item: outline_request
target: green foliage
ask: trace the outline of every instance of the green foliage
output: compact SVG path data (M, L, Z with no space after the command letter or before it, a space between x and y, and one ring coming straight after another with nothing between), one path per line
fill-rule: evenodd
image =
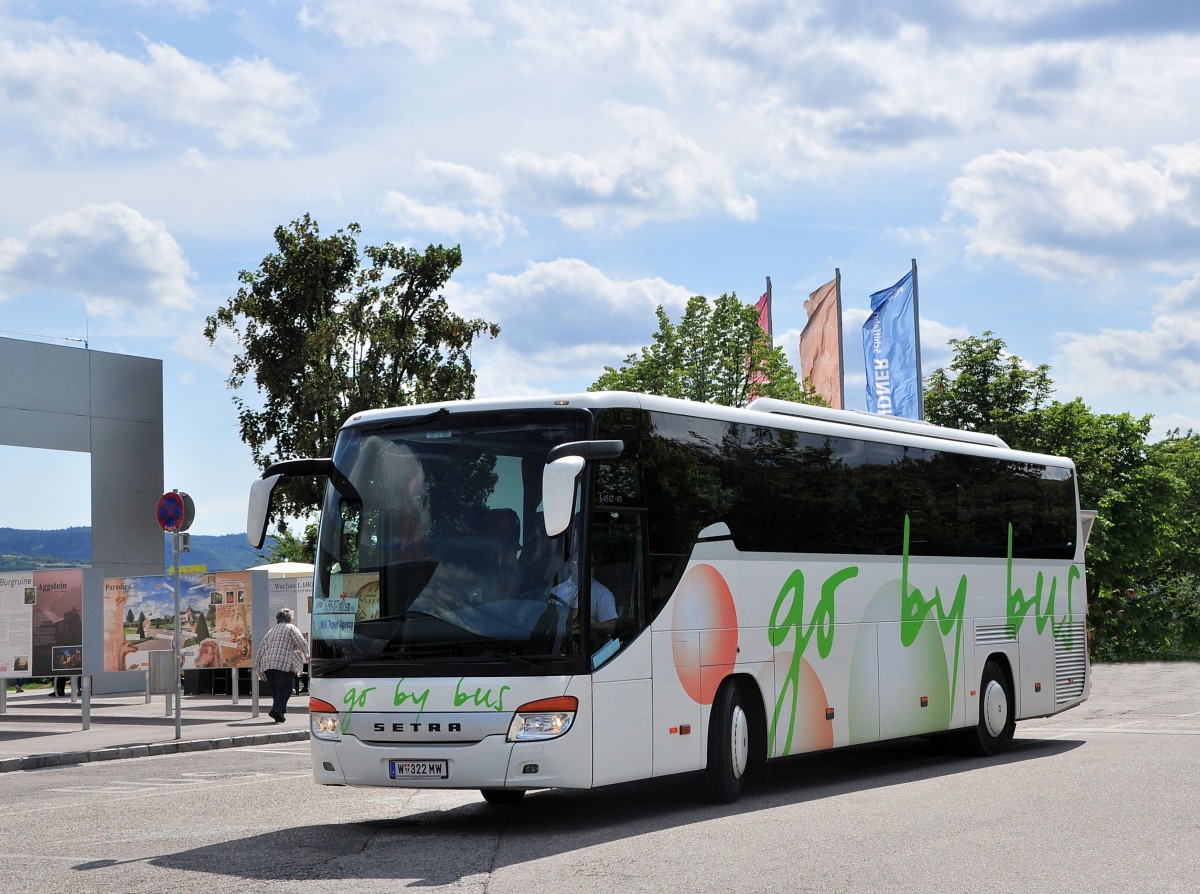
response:
M1200 578L1200 436L1190 431L1183 435L1175 429L1162 441L1151 447L1152 456L1169 480L1175 492L1173 510L1163 521L1161 532L1176 560L1176 569L1179 574Z
M982 336L951 340L955 355L948 370L938 369L929 377L926 398L927 419L937 424L995 433L1016 449L1072 457L1078 472L1081 507L1098 511L1087 549L1088 588L1094 655L1102 660L1200 655L1200 561L1195 553L1200 530L1200 437L1174 432L1160 444L1147 444L1152 417L1094 413L1078 398L1068 402L1048 401L1053 386L1047 366L1030 367L1006 352L1004 342L989 331Z
M949 371L939 368L929 377L925 395L925 413L928 421L954 428L992 433L1014 446L1022 441L1030 414L1034 414L1046 403L1053 388L1047 364L1028 369L1018 357L1006 354L1004 342L989 330L982 335L950 340L954 355Z
M1200 655L1200 580L1194 574L1185 574L1151 586L1147 589L1107 590L1100 592L1090 605L1089 616L1093 631L1092 653L1095 660L1197 659Z
M662 305L655 310L659 325L651 344L626 357L622 368L607 367L590 390L621 390L666 396L731 406L744 406L755 395L824 405L809 383L801 384L781 349L773 346L769 335L760 327L757 308L739 302L735 294L724 294L712 302L700 295L690 299L678 326L672 324Z
M323 239L316 222L307 215L275 230L276 251L264 258L257 270L242 270L238 292L206 320L204 335L212 344L222 329L231 331L238 345L227 384L235 393L252 381L255 390L251 396L234 395L242 437L261 469L278 459L330 455L337 430L350 415L367 409L473 397L476 379L469 352L477 336L498 336L499 327L481 319L464 319L451 311L441 291L461 262L461 249L430 245L424 252L389 244L359 248L357 223ZM321 483L310 480L287 481L276 500L278 528L284 528L283 517L307 516L318 507Z
M276 538L270 542L266 551L261 557L264 564L273 564L287 562L315 563L318 526L314 521L304 526L302 535L297 535L288 527L277 532Z

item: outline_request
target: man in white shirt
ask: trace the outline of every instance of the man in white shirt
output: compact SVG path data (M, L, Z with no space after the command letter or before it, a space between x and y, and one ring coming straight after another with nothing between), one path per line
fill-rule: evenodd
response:
M593 578L591 582L591 628L598 641L602 642L612 638L617 617L614 593L603 584ZM566 562L568 578L551 589L552 594L572 609L577 608L579 587L578 583L579 569L577 560L573 558Z

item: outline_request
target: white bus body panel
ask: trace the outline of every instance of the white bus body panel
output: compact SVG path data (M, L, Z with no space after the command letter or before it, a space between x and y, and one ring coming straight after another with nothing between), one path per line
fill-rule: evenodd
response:
M593 782L596 786L647 778L653 774L653 732L652 639L647 631L627 647L618 657L596 671L593 676L593 738L595 759Z
M730 674L744 674L756 680L764 703L770 757L973 726L978 721L978 690L984 663L992 656L1001 657L1013 679L1016 717L1039 716L1068 708L1086 698L1086 653L1082 641L1086 597L1081 569L1065 561L909 557L907 578L909 599L901 599L902 556L787 557L739 554L727 540L699 544L675 595L654 624L654 774L700 769L705 765L708 713L719 683ZM1056 675L1064 677L1062 653L1072 630L1078 631L1073 655L1079 674L1056 687ZM689 737L673 731L690 723ZM1016 631L1006 639L995 631Z

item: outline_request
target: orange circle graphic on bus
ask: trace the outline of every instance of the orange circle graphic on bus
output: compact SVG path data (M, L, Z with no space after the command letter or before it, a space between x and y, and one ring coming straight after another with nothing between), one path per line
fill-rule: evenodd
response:
M673 619L674 631L693 633L689 637L677 636L674 641L674 661L679 679L687 695L699 704L711 704L722 679L734 669L738 647L737 616L732 593L722 575L712 565L698 564L684 575L676 592Z

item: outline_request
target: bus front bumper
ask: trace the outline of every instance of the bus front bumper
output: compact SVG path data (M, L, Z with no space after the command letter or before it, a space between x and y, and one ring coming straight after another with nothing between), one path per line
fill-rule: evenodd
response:
M477 743L446 745L392 743L366 743L350 735L331 742L313 737L311 744L314 782L325 785L375 786L405 788L462 789L504 788L591 788L591 749L572 746L570 732L560 738L536 742L507 742L504 736L489 736Z

